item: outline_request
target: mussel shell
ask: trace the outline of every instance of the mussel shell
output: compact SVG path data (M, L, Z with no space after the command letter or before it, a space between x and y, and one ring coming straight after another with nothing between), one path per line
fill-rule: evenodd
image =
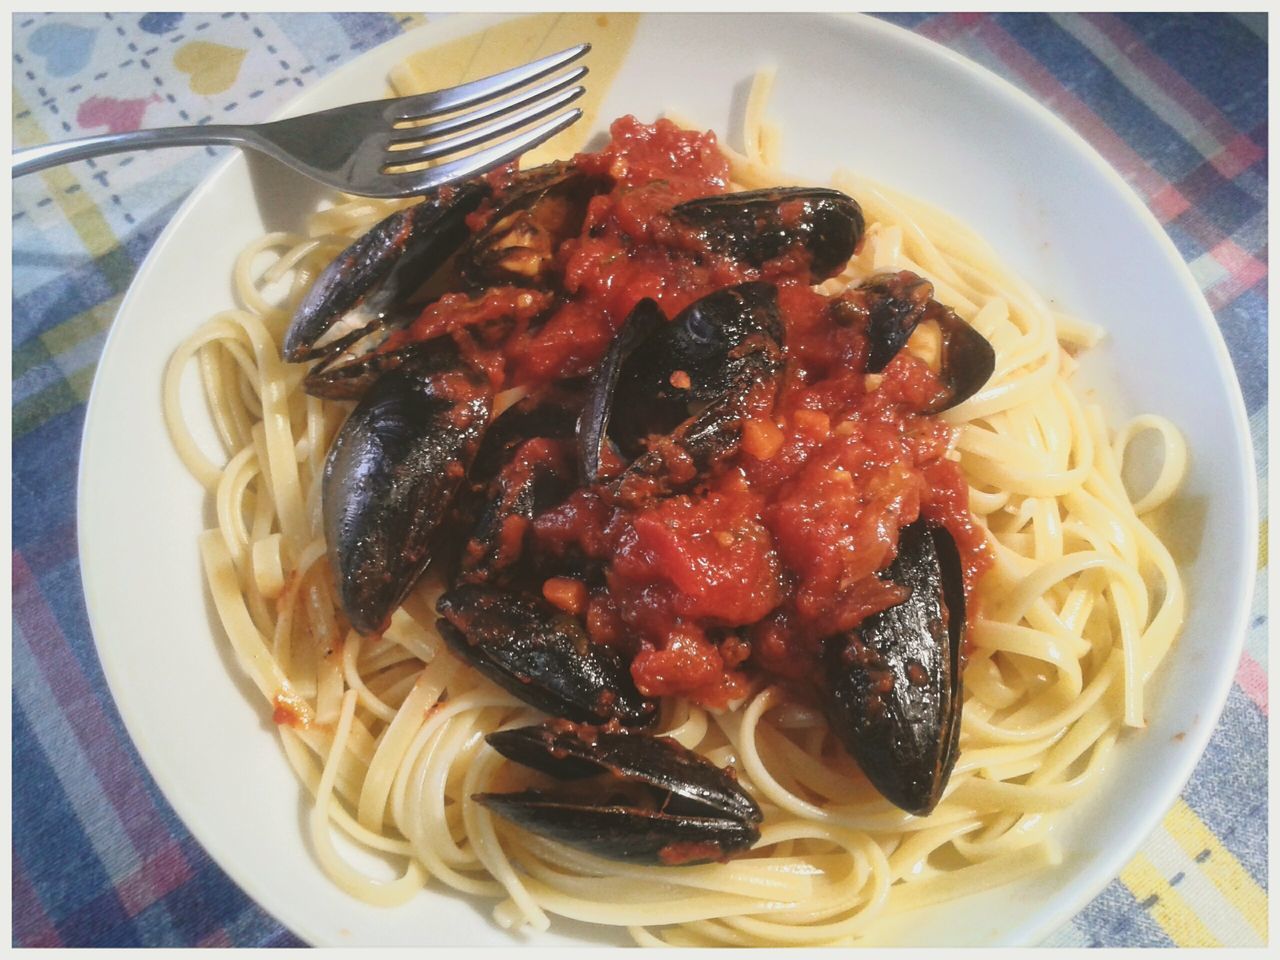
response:
M776 377L782 366L780 355L777 351L761 351L750 355L750 363L740 367L738 381L732 390L683 423L667 436L658 438L626 468L622 475L608 485L608 491L617 502L636 505L654 497L661 497L687 489L712 472L718 464L736 453L741 443L743 423L752 401L768 406L777 386Z
M580 472L587 483L598 481L604 447L609 443L608 432L615 404L615 394L625 363L635 349L653 334L666 319L657 303L646 297L635 306L613 338L593 377L576 430L579 449Z
M561 503L574 488L572 476L563 474L555 463L540 462L529 464L512 464L502 469L486 490L478 518L471 528L462 551L455 583L512 583L528 566L525 544L527 531L535 516Z
M680 448L679 455L690 457L699 475L737 448L743 404L756 386L776 376L782 370L781 343L783 328L778 310L776 286L762 282L749 282L714 292L694 302L669 323L662 323L662 313L653 301L641 301L620 328L592 382L577 432L582 473L588 482L598 482L604 447L610 443L645 476L661 476L669 452L651 450L650 438L663 437Z
M934 288L930 282L909 271L875 275L831 302L837 323L865 323L868 353L864 369L868 373L881 373L905 345L919 324L932 321L938 325L941 338L941 353L938 373L947 392L922 413L938 413L957 405L979 391L995 370L995 350L983 336L948 307L933 299Z
M977 393L987 382L994 372L996 359L994 348L986 338L949 308L934 302L925 318L937 320L942 336L941 376L950 394L925 412L938 413L955 406Z
M424 352L439 349L447 351L454 347L446 337L436 341L414 342L394 351L379 351L374 347L368 347L367 341L385 339L386 330L378 330L356 340L340 350L324 358L309 371L303 382L304 389L309 395L332 400L358 400L383 375L416 358Z
M389 215L346 248L319 275L299 305L284 338L283 354L291 362L306 361L336 351L382 320L399 303L409 298L458 248L468 236L466 218L491 192L481 179L442 189L421 203Z
M432 538L474 454L492 407L488 381L462 366L446 351L420 351L408 362L377 379L339 431L325 464L322 495L326 537L338 584L341 606L352 626L361 634L379 633L430 562Z
M867 373L880 373L900 350L923 318L933 293L933 285L922 278L905 271L898 274L876 276L859 285L858 292L866 292L868 311L867 335L869 347L865 368Z
M487 742L506 758L561 780L575 780L607 773L613 780L641 783L671 795L664 805L665 811L703 817L725 817L745 823L761 823L762 811L729 770L719 767L670 738L631 732L613 732L555 721L545 724L500 731L487 735Z
M881 576L910 590L905 601L866 619L857 629L825 640L823 650L825 708L833 729L873 785L890 801L912 814L926 815L937 805L956 759L962 697L960 658L965 616L960 559L953 540L944 528L920 520L900 530L897 558Z
M567 447L571 444L582 402L583 384L570 380L530 394L503 411L487 428L462 492L456 500L456 536L462 541L450 583L491 583L510 587L529 564L525 562L525 537L514 537L513 524L527 528L536 515L557 505L571 492L576 482L576 466L572 454L560 456L554 447ZM530 455L526 445L532 440L550 441L544 460Z
M469 479L473 485L483 486L493 479L504 464L508 462L514 450L527 440L534 437L561 440L574 439L578 418L584 402L584 383L580 380L564 381L520 399L495 418L486 431L472 466Z
M594 806L578 802L563 802L536 791L510 794L492 793L474 795L473 799L498 814L530 831L603 858L650 865L683 866L723 861L733 853L748 848L760 838L757 826L728 818L698 817L637 809L626 804Z
M803 247L810 256L810 282L817 283L839 272L854 253L865 229L864 216L856 201L836 189L796 187L766 189L718 195L684 202L672 208L673 219L696 227L702 241L710 248L757 268L798 246Z
M637 345L625 362L614 395L610 435L626 455L638 455L645 436L667 434L689 417L692 407L717 400L740 386L742 369L761 351L745 346L752 336L774 344L782 343L783 333L775 285L763 282L748 282L716 291L697 300ZM679 372L688 376L688 386L676 386L671 380Z
M535 597L516 594L485 585L461 585L443 594L437 602L438 628L452 650L500 686L549 715L586 723L604 723L613 718L627 726L643 726L656 719L657 705L637 692L625 657L615 649L591 642L582 624Z

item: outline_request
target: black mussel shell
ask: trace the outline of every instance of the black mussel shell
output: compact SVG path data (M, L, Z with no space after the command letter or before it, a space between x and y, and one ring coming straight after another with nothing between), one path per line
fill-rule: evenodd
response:
M833 729L873 785L890 801L912 814L927 815L939 801L956 759L962 697L960 660L965 616L961 562L954 542L945 529L921 520L901 529L897 557L880 577L910 590L905 601L865 620L857 629L826 639L823 650L825 708Z
M413 295L468 237L466 218L489 194L489 188L480 180L444 188L418 204L387 216L338 255L318 277L297 308L284 339L283 352L286 359L295 362L315 359L337 350L366 333Z
M604 723L613 718L627 726L644 726L656 718L657 704L638 693L630 675L628 659L618 650L591 642L582 623L535 597L520 595L484 585L461 585L440 596L436 608L443 618L436 623L450 648L486 676L516 696L548 714L586 723Z
M640 810L628 805L625 799L614 805L590 806L579 803L557 801L536 790L510 794L493 793L476 795L474 799L495 812L530 831L604 858L661 866L688 866L726 860L731 854L750 847L759 837L759 830L753 825L726 818L696 817Z
M850 197L834 189L795 187L766 189L718 195L685 202L672 208L672 218L695 227L707 247L756 267L782 256L799 245L810 257L810 282L817 283L839 272L854 253L864 233L865 223L860 206Z
M430 562L434 535L475 452L492 408L488 382L462 365L446 351L423 351L373 383L341 429L326 460L322 494L326 538L337 581L341 606L352 626L362 634L379 633Z
M623 731L615 732L557 721L492 733L485 739L506 758L561 780L581 779L606 773L617 779L647 784L672 795L667 808L692 815L729 816L748 823L759 823L764 818L757 804L743 789L731 771L722 769L670 738Z
M926 318L938 321L942 337L941 376L948 389L948 396L925 412L937 413L955 406L977 393L989 380L995 369L995 352L990 342L949 308L934 302Z
M653 301L642 301L624 323L597 371L577 432L583 476L590 482L598 480L604 447L611 443L625 460L646 459L645 474L662 468L652 456L652 438L663 437L681 447L701 473L737 448L743 404L756 385L774 378L782 369L781 347L782 325L778 311L776 286L762 282L750 282L713 292L690 305L669 323L663 323L661 311ZM693 443L686 451L686 437Z
M498 732L487 736L488 743L509 759L564 781L598 777L589 791L530 790L511 794L481 794L473 798L498 814L532 831L605 858L657 865L688 865L717 861L751 846L758 838L762 812L729 770L722 770L668 738L602 730L554 721L545 725Z

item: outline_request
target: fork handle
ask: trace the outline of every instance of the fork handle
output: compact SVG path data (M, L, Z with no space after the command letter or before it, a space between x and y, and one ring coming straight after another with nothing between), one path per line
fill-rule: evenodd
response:
M248 130L239 125L203 125L205 126L156 128L88 137L47 144L15 152L12 156L12 177L17 177L69 162L115 153L164 147L211 145L257 146Z

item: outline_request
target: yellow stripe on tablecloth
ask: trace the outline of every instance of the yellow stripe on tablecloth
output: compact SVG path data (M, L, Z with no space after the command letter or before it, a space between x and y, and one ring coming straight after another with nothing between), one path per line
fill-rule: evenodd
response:
M397 95L420 93L477 79L584 42L592 43L592 51L581 61L591 69L584 83L587 92L575 105L583 109L583 118L548 144L529 152L521 164L526 168L570 155L584 146L599 107L631 45L640 15L623 13L568 13L533 15L502 23L476 33L417 53L393 69L389 79Z
M123 298L123 294L117 294L66 320L40 334L40 340L51 355L56 355L64 353L83 341L109 329Z
M118 246L119 242L113 231L85 189L68 192L70 188L79 185L79 181L65 165L52 168L41 173L50 195L80 238L86 250L92 257L97 258ZM16 90L13 94L13 136L15 148L39 145L48 142L48 137L20 95Z
M1234 856L1208 828L1181 798L1164 820L1165 829L1226 898L1243 916L1265 943L1268 935L1268 909L1267 894L1253 879Z
M1219 942L1200 920L1193 910L1144 854L1139 852L1120 875L1121 881L1127 886L1137 901L1160 926L1176 946L1220 946Z
M1268 558L1268 540L1269 518L1262 518L1259 524L1258 567L1261 570L1267 566Z

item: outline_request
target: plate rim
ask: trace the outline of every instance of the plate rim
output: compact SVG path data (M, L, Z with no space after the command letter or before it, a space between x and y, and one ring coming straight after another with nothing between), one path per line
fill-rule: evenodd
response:
M1180 252L1147 205L1100 153L1065 121L1012 82L938 42L893 23L866 14L817 11L809 15L850 22L863 29L945 61L1068 139L1089 164L1106 178L1171 263L1213 348L1213 359L1228 387L1232 437L1243 473L1240 566L1254 575L1241 578L1226 635L1231 665L1239 664L1255 589L1258 518L1257 468L1243 393L1220 326ZM118 339L119 318L127 317L160 252L241 154L232 153L208 172L181 204L137 268L106 335L89 394L78 452L76 507L77 554L88 623L97 657L113 701L141 761L167 803L208 856L265 913L310 944L325 945L326 939L308 936L267 906L268 898L252 875L233 866L204 839L212 832L182 787L151 762L148 729L117 694L122 682L111 656L103 656L102 602L93 600L97 593L84 519L93 511L86 477L91 429L100 417L102 370ZM1056 906L1009 928L1000 941L1013 946L1035 946L1078 913L1120 872L1180 797L1220 721L1236 671L1223 669L1204 704L1213 722L1197 724L1185 734L1192 745L1169 764L1165 778L1178 785L1165 802L1147 807L1127 841L1082 869L1058 893ZM391 56L389 48L412 47L414 39L426 49L494 23L529 15L525 13L462 13L422 24L360 54L316 83L338 85L345 74L358 72L368 59ZM315 86L300 91L269 118L291 116ZM643 17L670 17L674 14L645 11Z

